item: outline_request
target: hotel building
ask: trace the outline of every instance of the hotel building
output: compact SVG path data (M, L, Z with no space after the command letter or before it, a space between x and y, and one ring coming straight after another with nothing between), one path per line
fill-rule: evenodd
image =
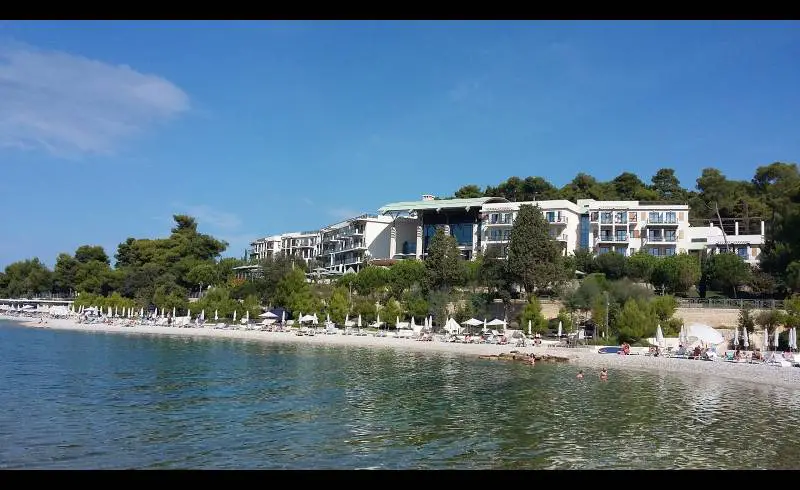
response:
M615 252L629 256L641 250L655 256L667 256L688 251L690 241L688 236L689 222L689 205L641 203L637 201L596 201L592 199L578 200L577 204L581 211L579 247L591 250L597 254Z
M287 257L296 257L302 259L308 264L312 259L316 259L319 253L320 234L319 231L305 231L283 234L281 236L281 252Z
M250 244L249 260L254 261L258 261L266 259L270 259L280 254L282 250L282 235L274 235L268 237L262 238L255 241Z
M710 255L727 252L734 253L753 267L758 265L765 240L765 221L760 221L760 234L740 234L740 221L733 221L733 234L729 234L722 228L716 226L712 223L707 226L699 226L688 228L690 241L687 252L697 254L704 250Z
M389 258L390 224L392 219L386 216L365 214L322 228L320 232L320 247L318 255L318 262L322 271L331 274L340 274L346 272L358 272L370 259Z

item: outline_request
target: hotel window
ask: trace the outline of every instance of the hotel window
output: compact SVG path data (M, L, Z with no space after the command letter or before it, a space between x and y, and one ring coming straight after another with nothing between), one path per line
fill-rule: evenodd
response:
M598 255L600 255L611 252L613 250L609 247L599 247L598 250Z
M626 224L627 222L627 212L621 211L623 212L618 212L614 213L614 223L617 224Z
M613 238L613 234L609 231L601 231L600 235L600 239L603 241L611 241Z
M675 212L667 212L666 215L665 222L669 224L675 224L677 223L677 219L676 214Z
M652 247L648 249L649 254L655 256L660 256L660 249L655 247Z
M671 247L667 248L665 248L664 251L663 255L668 256L670 256L675 255L676 251L675 248Z
M675 231L673 230L666 230L665 233L665 241L668 242L676 242L677 240L677 236Z
M747 247L738 247L737 251L737 255L742 258L745 259L749 258L748 257L748 252Z
M663 241L663 238L660 230L651 230L648 234L648 241L656 242L660 242Z
M546 212L546 218L549 223L555 223L556 221L556 216L555 212L551 211L547 211L549 212Z
M650 212L648 216L648 222L658 224L663 223L663 218L661 214L656 212Z
M616 231L616 241L628 241L627 232L623 230L621 231Z
M591 212L590 215L590 221L594 222L598 221L599 217L599 213L597 212Z
M612 214L611 212L605 212L601 213L601 224L611 224L613 223L613 219Z

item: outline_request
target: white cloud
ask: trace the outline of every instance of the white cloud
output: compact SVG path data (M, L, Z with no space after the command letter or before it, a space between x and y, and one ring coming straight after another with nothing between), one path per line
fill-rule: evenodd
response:
M63 52L43 50L22 43L2 43L0 47L0 146L24 149L43 149L57 156L70 156L86 154L111 154L127 138L157 123L168 119L190 109L189 97L178 86L159 76L140 73L125 65L115 65Z

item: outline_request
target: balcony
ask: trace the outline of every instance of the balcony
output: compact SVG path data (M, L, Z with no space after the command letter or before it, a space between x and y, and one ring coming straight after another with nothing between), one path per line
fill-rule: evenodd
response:
M485 241L488 243L501 243L508 242L510 239L510 235L488 235Z
M667 216L655 214L647 215L645 222L646 225L678 225L678 221L676 216Z
M551 239L558 241L565 242L569 240L567 234L559 234L557 235L551 235Z
M568 220L567 221L567 216L547 216L546 214L546 220L551 224L567 224Z
M643 243L677 243L677 236L671 235L663 236L665 235L651 235L642 237Z
M595 238L595 245L602 243L628 243L630 236L626 233L624 234L611 234L601 235Z

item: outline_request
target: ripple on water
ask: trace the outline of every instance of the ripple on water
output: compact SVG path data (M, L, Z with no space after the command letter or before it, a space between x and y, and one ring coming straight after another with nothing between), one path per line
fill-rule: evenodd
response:
M800 418L793 409L800 401L800 392L754 385L749 386L707 377L685 377L619 370L604 384L589 369L585 380L577 381L570 366L505 364L452 355L336 347L126 335L120 336L0 326L0 456L0 468L352 468L356 469L449 468L568 469L579 468L792 468L800 450L800 433L795 430Z

